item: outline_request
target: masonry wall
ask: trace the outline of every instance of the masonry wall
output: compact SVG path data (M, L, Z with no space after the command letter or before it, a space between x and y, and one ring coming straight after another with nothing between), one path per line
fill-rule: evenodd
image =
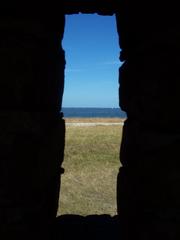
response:
M117 202L119 218L119 229L122 239L134 239L145 240L157 237L165 239L179 239L180 207L180 197L179 184L180 180L179 151L180 139L179 122L180 118L179 107L179 74L180 37L178 8L175 2L161 4L154 1L149 2L137 1L112 1L85 1L62 2L61 13L54 6L46 6L45 11L36 8L33 13L24 10L20 12L15 6L1 8L0 25L1 32L0 59L1 70L0 75L0 170L0 233L13 236L23 237L31 239L36 235L47 237L50 226L55 219L59 195L61 164L63 160L63 155L65 131L64 121L60 110L63 92L65 59L61 45L64 29L64 13L71 14L80 12L89 13L98 13L104 15L115 13L117 18L117 29L120 37L121 59L124 63L120 69L120 105L127 113L127 119L124 126L123 137L120 154L120 160L123 165L117 179ZM47 18L49 13L54 13L52 18Z
M122 49L120 57L124 63L120 69L120 104L123 110L127 112L127 119L124 126L120 156L120 160L123 164L118 177L117 191L119 215L122 221L121 226L122 239L151 239L155 238L172 239L179 239L180 207L180 193L179 189L180 177L180 157L179 148L180 144L179 125L180 116L179 105L180 75L179 69L180 43L179 15L177 12L177 6L175 2L171 4L154 1L149 2L137 1L122 1L117 16L118 30L120 37L120 45Z
M46 19L26 16L10 16L4 14L0 20L1 37L0 54L0 119L1 123L0 128L0 232L0 238L12 239L17 235L18 238L27 239L38 238L38 232L41 238L46 237L52 223L55 219L57 210L60 184L61 164L63 160L65 129L64 122L61 112L61 106L64 83L64 73L65 63L64 52L61 46L61 42L63 35L65 19L63 13L55 20L58 21L58 29L55 29L55 22L48 25Z

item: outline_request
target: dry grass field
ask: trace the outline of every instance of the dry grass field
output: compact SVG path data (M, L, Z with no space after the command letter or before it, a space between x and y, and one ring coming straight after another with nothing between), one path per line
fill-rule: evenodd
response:
M124 122L125 119L121 118L67 118L64 120L68 123L93 123L99 122L108 123L119 123Z
M65 172L62 177L60 200L58 215L63 214L77 214L81 215L98 214L105 214L116 215L116 179L119 167L120 167L119 158L119 148L121 140L122 126L103 126L99 125L97 126L66 126L66 138L65 157L63 165ZM93 121L102 122L116 122L120 119L86 119L86 122L95 122ZM67 119L66 122L84 122L85 119Z

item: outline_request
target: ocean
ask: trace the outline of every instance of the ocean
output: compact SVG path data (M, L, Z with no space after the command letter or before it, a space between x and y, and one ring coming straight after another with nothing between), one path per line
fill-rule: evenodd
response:
M124 118L126 117L126 113L124 112L119 108L62 108L62 112L63 112L65 118L99 118Z

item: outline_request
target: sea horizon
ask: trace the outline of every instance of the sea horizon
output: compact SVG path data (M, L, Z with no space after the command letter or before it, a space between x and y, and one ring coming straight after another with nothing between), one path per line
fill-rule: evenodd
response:
M62 107L62 111L64 115L65 118L124 118L126 117L126 113L121 110L120 108L116 107L103 107L105 108L97 107Z

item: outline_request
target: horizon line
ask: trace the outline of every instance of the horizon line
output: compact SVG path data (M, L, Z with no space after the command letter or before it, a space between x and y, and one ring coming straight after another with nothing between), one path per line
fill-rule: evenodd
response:
M96 106L97 107L90 106L92 107L87 106L89 107L83 106L80 107L80 106L73 107L73 106L68 107L70 106L66 107L68 106L62 106L62 108L111 108L111 109L115 108L119 108L120 110L120 107L116 106L118 107L98 107Z

